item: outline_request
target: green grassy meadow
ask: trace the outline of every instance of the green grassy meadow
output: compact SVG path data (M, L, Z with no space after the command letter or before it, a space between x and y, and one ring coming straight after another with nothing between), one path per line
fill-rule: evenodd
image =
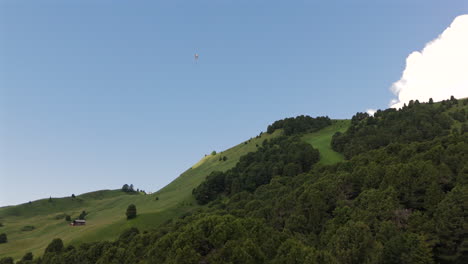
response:
M337 132L345 132L350 125L350 120L333 120L332 125L313 133L305 134L302 139L306 142L310 144L315 148L319 150L320 154L320 159L319 163L326 165L330 165L343 160L344 158L341 154L332 150L330 143L333 135Z

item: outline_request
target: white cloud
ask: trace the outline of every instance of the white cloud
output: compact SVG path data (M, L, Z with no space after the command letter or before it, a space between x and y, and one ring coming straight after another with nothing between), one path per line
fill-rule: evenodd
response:
M428 101L430 97L435 101L447 99L452 95L458 98L468 97L468 14L459 16L455 18L451 25L436 39L426 44L422 51L416 51L410 54L406 60L406 67L399 81L395 82L391 87L392 92L399 98L390 101L390 107L399 108L409 101L417 99L423 102Z
M367 113L371 116L373 116L377 110L375 109L367 109L366 112Z

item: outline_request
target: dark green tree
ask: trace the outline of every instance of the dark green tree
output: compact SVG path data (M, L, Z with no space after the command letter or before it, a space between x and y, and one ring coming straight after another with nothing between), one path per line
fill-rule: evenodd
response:
M292 163L288 163L284 168L283 173L284 176L294 176L300 173L301 172L301 168L300 165L290 162Z
M436 248L436 253L438 253L438 258L442 261L454 260L458 259L462 264L462 258L468 254L468 250L463 238L466 234L466 203L468 195L468 186L464 185L456 187L446 195L445 199L440 202L434 216L436 232L437 232L439 239L439 244Z
M63 242L60 238L55 238L57 239L53 239L53 241L49 244L45 250L45 253L57 253L62 252L62 251L64 247Z
M135 205L134 204L130 204L127 209L126 212L127 219L132 219L136 217L137 215L137 210Z
M337 230L336 234L332 238L330 246L334 255L339 262L340 263L347 263L351 264L356 263L375 263L369 259L378 259L380 253L378 250L374 250L376 246L370 229L364 222L347 222L344 226Z
M394 233L392 237L387 241L385 242L382 253L382 262L385 264L414 264L412 263L425 264L434 263L432 257L432 253L429 246L425 241L427 239L419 235L414 234L410 233L408 234L404 234Z
M33 256L32 252L29 252L27 253L23 256L21 260L24 261L31 261L33 260Z
M131 242L131 241L134 237L140 233L138 229L134 227L127 229L123 231L121 235L120 235L118 240L122 242L127 243Z
M8 242L7 235L5 233L1 233L3 234L0 234L0 244L2 243L6 243Z
M314 262L308 262L312 260L314 255L316 254L314 249L307 246L293 239L289 239L282 243L278 250L278 252L274 262L272 262L276 264L284 263L293 264L310 263Z
M88 213L86 211L82 211L79 216L78 219L83 220L84 220Z
M0 259L0 264L14 264L14 262L13 258L9 257L5 257Z

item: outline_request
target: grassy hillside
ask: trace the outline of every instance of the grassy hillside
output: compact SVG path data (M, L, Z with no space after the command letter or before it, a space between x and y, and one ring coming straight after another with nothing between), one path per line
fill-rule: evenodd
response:
M40 255L53 238L61 237L65 243L77 244L84 242L115 239L125 228L133 226L143 229L155 228L164 222L194 209L198 206L191 195L192 189L199 185L209 173L215 170L224 171L233 167L242 155L255 150L263 140L278 136L281 132L277 131L271 135L265 134L258 138L254 138L215 155L206 156L168 185L159 191L151 195L137 194L128 194L118 190L104 190L80 195L75 198L53 198L50 203L48 198L16 206L0 208L0 221L4 226L0 228L0 233L7 233L9 242L5 244L0 244L0 257L9 256L19 259L26 252L31 251L35 256ZM73 220L84 210L88 212L87 225L79 227L70 227L64 219L65 214L71 215ZM132 203L137 206L138 217L130 221L126 221L125 214L126 207ZM21 231L26 226L34 226L34 230L26 231ZM218 160L226 155L227 161Z
M339 153L334 151L331 147L330 143L333 135L337 132L345 132L350 124L350 120L333 120L332 125L325 128L317 132L311 133L304 135L302 139L306 142L310 144L315 148L317 148L320 152L320 163L327 165L335 163L340 161L344 159L343 155Z
M256 150L263 140L276 137L281 134L282 130L278 130L271 134L264 133L260 137L251 139L220 153L206 156L165 187L157 192L150 195L140 194L128 194L118 190L103 190L80 195L75 198L53 198L51 203L48 198L16 206L0 208L0 221L4 226L0 228L0 232L8 235L8 243L0 245L0 257L9 256L20 258L26 252L30 251L35 255L41 255L44 249L52 239L60 237L66 244L79 244L79 243L114 239L125 229L132 227L143 229L157 228L160 224L197 208L198 206L192 195L192 190L197 186L213 171L225 171L235 166L241 156ZM345 131L349 125L349 120L334 120L332 125L316 132L304 135L303 140L311 144L320 151L321 158L320 162L324 164L331 164L342 160L342 155L332 150L330 146L331 138L336 131ZM70 227L64 219L65 215L71 215L73 220L84 210L88 212L87 225L78 227ZM125 211L128 205L133 203L137 206L138 217L130 221L125 219ZM21 231L26 226L35 226L32 231ZM223 157L227 158L224 162Z

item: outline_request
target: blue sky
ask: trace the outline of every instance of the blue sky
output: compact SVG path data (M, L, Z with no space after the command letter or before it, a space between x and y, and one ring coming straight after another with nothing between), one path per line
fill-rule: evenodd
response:
M0 9L0 205L16 204L50 196L57 197L101 189L119 188L125 183L132 183L139 188L154 192L164 186L212 150L223 150L264 131L269 123L282 118L300 114L327 115L333 118L350 118L354 113L371 108L386 108L392 96L389 87L400 78L408 54L423 47L447 28L455 17L468 12L467 1L351 1L268 1L89 1L23 1L1 0ZM200 54L199 62L195 65L193 55Z

